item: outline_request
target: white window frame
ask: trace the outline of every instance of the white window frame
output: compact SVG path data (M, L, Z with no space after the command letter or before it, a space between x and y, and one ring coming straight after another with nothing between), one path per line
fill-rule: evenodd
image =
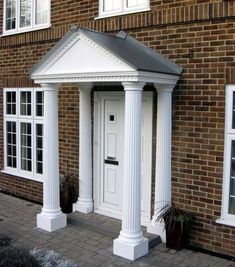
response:
M222 200L221 215L220 219L216 220L217 223L225 224L226 225L235 226L235 214L233 215L228 213L229 201L230 186L231 166L231 145L233 140L235 140L235 129L232 129L233 109L233 94L235 91L235 85L226 85L225 90L225 124L224 147L224 160L223 179Z
M3 126L4 132L4 170L1 172L8 174L21 177L32 180L36 181L43 182L43 174L36 173L36 124L42 124L44 128L44 116L36 116L36 92L43 92L43 89L39 88L4 88L4 128ZM32 143L31 147L32 151L32 171L21 170L21 148L20 135L21 137L20 128L20 123L22 122L31 123L31 129ZM16 132L17 162L16 160L17 167L15 168L7 166L7 136L6 125L7 121L12 121L16 122ZM20 115L20 92L31 91L31 116ZM6 109L7 108L6 101L7 92L16 92L16 115L7 114Z
M128 14L140 12L149 11L150 9L150 0L145 0L145 4L143 5L132 7L127 7L127 0L120 0L121 2L121 7L119 10L107 11L103 11L104 9L104 0L99 0L99 17L95 18L96 19L100 19L102 18L115 16Z
M36 7L35 2L37 0L32 0L31 19L31 25L26 27L19 27L20 17L20 4L19 6L20 1L18 0L16 0L16 29L6 30L6 0L4 0L3 11L3 36L8 35L17 34L25 32L33 31L42 29L49 28L51 25L50 20L51 22L51 0L48 0L48 14L47 23L41 24L37 24L35 23L36 15L35 11Z

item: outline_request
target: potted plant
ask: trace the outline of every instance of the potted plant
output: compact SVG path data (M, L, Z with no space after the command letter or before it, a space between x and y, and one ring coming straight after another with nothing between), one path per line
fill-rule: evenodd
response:
M72 212L72 204L77 201L78 193L78 179L75 175L71 174L72 175L66 174L61 174L60 177L60 203L61 209L63 213L68 213Z
M162 222L163 220L165 224L166 236L166 247L178 250L186 246L189 229L190 222L192 221L192 214L183 210L178 207L173 202L171 203L165 204L160 210L158 214L157 221Z

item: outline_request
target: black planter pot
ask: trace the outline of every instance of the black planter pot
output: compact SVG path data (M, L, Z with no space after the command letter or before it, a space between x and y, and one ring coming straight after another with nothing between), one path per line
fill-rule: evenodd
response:
M61 193L60 196L60 203L61 209L63 213L71 213L72 211L72 203L73 205L71 197L67 194L65 194Z
M177 250L179 250L185 247L186 247L187 243L188 229L188 223L184 222L173 222L172 226L166 223L166 247Z
M66 191L60 192L60 203L61 209L63 213L71 213L73 210L73 203L75 203L77 199L78 195L76 190L74 188L70 188L70 190Z

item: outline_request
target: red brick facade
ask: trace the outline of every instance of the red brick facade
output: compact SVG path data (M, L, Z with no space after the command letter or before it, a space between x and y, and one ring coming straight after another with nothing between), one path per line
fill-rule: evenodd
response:
M1 36L0 41L0 99L2 103L2 91L4 87L25 87L33 85L29 77L28 72L35 63L75 24L88 28L106 32L115 32L119 30L124 30L137 39L183 67L184 71L178 84L173 93L173 132L172 155L172 174L173 196L174 201L186 209L194 212L196 216L191 237L191 244L209 250L233 256L235 252L235 228L214 223L220 216L222 195L225 101L225 83L235 83L235 2L227 0L150 0L151 11L147 12L96 20L94 18L98 16L98 0L78 1L58 0L51 0L51 28L43 30L9 36ZM64 87L59 90L59 122L60 164L61 172L71 172L78 173L78 142L79 94L77 88ZM0 189L37 201L41 201L42 195L42 187L39 183L16 177L1 174L0 183ZM0 127L0 154L3 155L3 126L1 122ZM0 6L0 29L2 29L3 13L2 0ZM0 168L3 169L3 157L0 157ZM3 119L3 107L0 113L2 123Z

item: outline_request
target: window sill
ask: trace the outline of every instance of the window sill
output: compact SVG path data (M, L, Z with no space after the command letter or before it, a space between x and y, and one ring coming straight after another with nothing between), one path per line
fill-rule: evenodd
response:
M218 220L217 218L216 223L226 225L235 227L235 221L227 220L221 218L219 219Z
M9 175L15 176L26 179L34 181L43 183L43 178L36 177L32 177L34 176L26 173L23 174L17 171L9 170L1 170L1 174L2 173Z
M106 18L118 16L122 16L136 13L145 12L152 10L149 8L145 8L143 9L130 11L126 11L117 13L113 13L101 15L100 15L97 17L93 19L98 20Z
M30 28L21 30L13 31L7 31L3 32L3 33L0 37L10 36L19 34L31 32L40 30L47 29L51 27L51 24L46 24L48 25L44 25L39 27Z

